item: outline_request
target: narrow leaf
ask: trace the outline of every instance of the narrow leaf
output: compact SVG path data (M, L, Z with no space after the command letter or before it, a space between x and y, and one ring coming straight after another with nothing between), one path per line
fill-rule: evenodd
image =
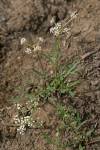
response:
M93 128L92 130L90 130L86 132L86 136L90 136L94 130Z
M57 38L55 38L53 46L53 58L54 62L53 60L54 64L56 61L57 49Z
M72 72L76 67L79 63L79 61L78 61L72 65L67 71L67 72L64 77L65 79L69 74L73 73Z
M70 83L69 87L71 87L75 86L79 83L81 82L78 80L76 81L75 81L71 83Z
M79 150L84 150L84 149L80 143L79 148Z
M27 83L31 84L32 82L27 79L24 74L20 71L20 75Z
M52 142L51 136L50 138L47 134L48 133L42 132L42 134L44 138L47 142L49 144L53 144L53 140Z
M78 124L81 124L81 118L79 113L77 113L77 116L76 116Z
M76 95L70 90L68 90L68 92L72 98L73 97Z
M25 99L21 98L12 98L7 101L12 101L13 103L13 101L17 102L21 102Z
M63 70L61 65L60 70L60 79L62 82L63 78L63 71L61 70Z
M71 141L63 145L63 148L72 147L73 146L73 142Z
M42 77L45 78L47 77L42 73L38 71L33 68L32 70L37 74Z
M56 62L58 62L61 58L63 55L64 54L59 54L61 55L57 58Z
M47 55L43 53L44 56L52 63L53 63L53 61L50 55L48 53Z
M16 91L25 95L29 98L32 99L33 98L29 93L28 95L27 91L25 91L17 87L15 87L15 91Z
M76 129L77 130L78 130L88 121L86 120L84 121L80 124L79 125Z

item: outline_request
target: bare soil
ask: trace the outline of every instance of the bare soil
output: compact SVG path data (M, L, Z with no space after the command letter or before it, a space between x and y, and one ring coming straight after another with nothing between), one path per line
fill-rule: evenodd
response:
M66 65L69 65L73 62L77 60L81 60L82 69L78 76L80 80L80 84L77 86L75 91L76 95L74 98L67 98L65 103L69 104L78 109L82 116L88 118L86 119L91 119L90 128L97 127L93 137L91 137L90 141L95 141L85 147L86 150L100 150L100 79L99 81L100 73L100 10L100 0L45 0L16 0L1 0L0 3L0 70L1 68L0 77L1 82L0 91L0 150L35 150L37 144L37 150L42 150L44 145L44 150L56 150L56 148L49 147L43 139L38 130L30 129L26 132L24 136L19 135L16 131L16 127L10 126L13 122L12 119L15 113L15 109L14 105L7 101L13 96L15 96L14 87L17 86L22 87L23 81L18 72L21 71L28 77L32 74L31 70L33 66L38 67L38 64L35 56L25 54L23 49L20 44L20 40L23 36L28 39L32 42L36 42L37 38L41 36L45 39L43 46L43 51L49 51L52 44L52 38L49 32L50 26L50 20L54 15L57 22L66 22L66 20L69 16L69 11L76 11L78 15L77 19L71 22L69 26L71 31L66 35L62 37L62 47L66 53ZM48 105L42 113L43 118L47 124L52 126L55 119L52 115L52 108Z

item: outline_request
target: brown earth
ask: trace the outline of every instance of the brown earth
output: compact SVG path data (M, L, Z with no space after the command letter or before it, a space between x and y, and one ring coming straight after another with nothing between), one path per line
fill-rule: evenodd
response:
M86 118L91 119L91 127L97 127L93 140L95 139L99 139L99 142L95 142L85 147L86 150L99 150L100 148L100 91L99 82L100 70L99 65L100 67L100 1L98 0L45 0L16 0L18 1L10 0L1 0L0 3L0 65L1 69L0 76L1 81L0 92L0 150L35 150L35 146L37 143L37 149L42 150L42 145L45 145L44 150L56 150L56 148L48 147L45 142L42 138L38 131L35 131L31 129L26 132L24 136L20 136L16 131L16 127L10 127L9 125L12 121L13 114L16 114L13 105L8 102L8 99L14 96L14 86L21 86L23 82L19 74L20 69L27 76L32 75L31 70L33 66L38 67L35 55L32 56L25 54L20 44L20 40L23 36L31 41L36 42L37 37L42 36L45 40L43 46L43 50L48 50L52 43L52 38L49 33L50 25L50 20L54 15L57 22L66 22L66 20L69 16L69 11L77 11L78 15L77 19L71 22L69 26L71 31L67 35L62 37L62 45L65 49L66 54L66 65L70 64L76 60L81 59L82 69L78 76L81 82L76 89L76 95L74 98L70 98L65 101L70 104L79 110L82 116L86 116ZM44 118L48 118L49 114L46 112L47 111L43 112ZM49 113L53 110L48 106ZM50 123L50 120L47 120L48 124Z

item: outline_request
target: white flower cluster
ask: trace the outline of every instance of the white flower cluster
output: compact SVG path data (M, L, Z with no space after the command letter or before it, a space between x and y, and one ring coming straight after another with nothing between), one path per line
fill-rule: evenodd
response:
M50 28L50 33L53 33L55 35L53 36L58 36L59 34L59 32L61 28L61 23L57 23L56 25L55 23L55 26Z
M31 103L32 107L36 108L37 107L39 103L38 102L38 98L36 102L36 99L32 99L34 100L31 100Z
M66 28L64 28L62 32L65 33L66 32L67 34L70 29Z
M39 51L41 51L41 45L40 47L37 43L37 45L33 45L33 50L34 52Z
M14 119L15 124L20 124L20 127L17 128L17 130L20 134L24 134L24 133L26 130L26 125L30 127L34 126L35 121L29 116L21 117L20 117L17 115L15 115L13 119Z
M13 117L14 123L18 125L17 131L21 134L24 134L25 130L26 132L26 127L35 127L37 125L41 127L43 124L42 120L41 122L40 120L37 116L37 118L35 122L34 119L33 120L32 116L29 115L25 116L16 115ZM40 110L41 109L37 107L39 103L38 97L37 99L35 98L33 99L32 100L27 102L26 104L28 109L32 110L33 109L37 109L38 113ZM22 108L23 106L21 104L17 103L16 106L17 110L18 110L22 111L20 110L24 108ZM29 109L28 107L29 104Z
M25 52L28 54L31 54L32 52L41 51L41 46L39 45L41 41L42 42L43 42L43 38L41 37L38 38L38 42L35 46L34 44L33 46L28 43L27 39L23 38L21 40L21 45L22 45L26 44L27 48L25 48Z
M25 51L27 54L31 54L32 52L31 48L26 48Z
M58 36L61 30L62 30L63 33L66 33L64 32L68 33L69 29L68 28L64 28L63 30L63 28L61 24L62 23L59 23L55 24L55 26L50 28L50 33L53 33L55 35L53 36Z
M53 17L50 21L51 25L55 24L55 26L50 28L50 33L53 33L55 37L56 35L57 37L60 33L61 32L66 33L64 32L68 33L69 29L68 28L64 28L65 25L67 25L67 23L63 26L62 27L61 23L55 23L55 19ZM71 19L69 20L71 20L77 17L77 16L76 12L70 12Z
M77 17L77 16L76 12L70 12L71 19L72 17L73 19Z
M34 102L33 105L35 109L38 105L38 102Z
M17 103L16 106L18 111L19 110L21 109L21 104Z

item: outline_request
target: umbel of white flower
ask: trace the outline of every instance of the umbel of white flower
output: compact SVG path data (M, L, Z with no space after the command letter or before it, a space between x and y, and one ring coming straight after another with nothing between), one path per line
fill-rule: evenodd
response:
M26 48L25 51L27 54L31 54L32 52L31 48Z
M25 44L27 41L27 39L26 38L22 38L21 41L21 45Z
M55 21L53 17L50 21L51 24L55 24L55 26L50 28L50 33L53 33L54 36L57 36L61 33L59 32L63 32L64 34L64 32L68 33L69 29L68 28L64 28L61 23L55 23ZM69 20L76 18L77 16L78 15L74 12L70 12L70 15L71 19ZM65 26L67 24L66 22Z
M24 133L26 130L26 125L29 125L27 126L32 127L34 125L35 121L33 120L34 119L29 116L20 117L20 119L18 115L15 115L13 119L15 120L13 121L17 124L21 124L20 125L17 129L17 130L20 134L24 134Z
M41 51L41 48L40 43L44 41L42 37L39 37L38 39L38 43L33 45L33 46L30 44L28 42L26 38L22 38L20 42L21 42L21 45L24 45L25 43L26 48L25 49L25 53L30 54L33 52L40 51Z
M63 30L62 25L61 23L57 23L56 25L55 23L55 26L50 28L50 33L53 33L54 36L58 36L61 30L63 31L61 32L65 32L68 33L69 28L68 30L68 28L64 28Z
M70 12L71 19L72 17L73 19L77 17L77 16L76 12Z

